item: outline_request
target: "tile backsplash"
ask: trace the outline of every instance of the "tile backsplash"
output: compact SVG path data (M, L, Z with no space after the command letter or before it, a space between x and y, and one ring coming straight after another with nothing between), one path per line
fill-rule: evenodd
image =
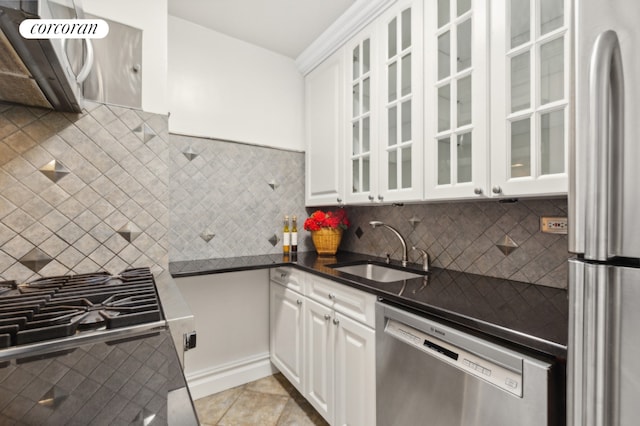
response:
M130 266L151 266L157 272L166 268L169 260L178 261L281 253L283 215L298 215L299 251L314 250L309 233L303 230L304 219L316 209L304 207L304 153L209 139L167 134L167 117L126 108L88 103L82 114L63 113L0 103L0 278L22 281L57 274L91 272L102 268L114 274ZM347 207L352 226L345 234L340 249L380 256L402 257L399 241L387 230L368 226L371 220L380 220L399 229L411 245L428 250L434 266L556 287L566 287L567 236L539 232L540 216L567 216L567 200L562 198L504 203L493 201ZM508 251L498 247L506 243L517 246ZM417 252L410 252L410 261L419 262Z
M171 134L170 209L169 254L171 261L175 261L282 253L283 215L297 215L299 232L303 233L302 224L306 216L304 204L304 153L209 139ZM302 238L299 245L299 251L311 249L310 242Z
M402 258L402 249L399 239L383 227L374 229L368 223L372 220L380 220L398 229L406 239L408 245L424 249L429 253L433 266L566 289L567 275L568 244L566 235L541 233L540 228L540 216L567 217L567 198L538 200L521 200L514 203L503 203L495 201L418 204L407 204L398 206L348 207L348 214L353 225L344 234L340 249L384 257L389 252L393 260ZM409 250L409 261L420 263L418 252ZM505 253L499 246L505 244L505 238L513 247Z
M167 268L169 208L168 175L169 148L166 116L151 114L136 110L87 102L82 114L73 114L0 103L0 278L21 281L58 274L92 272L103 269L116 274L129 266L151 266L155 273Z

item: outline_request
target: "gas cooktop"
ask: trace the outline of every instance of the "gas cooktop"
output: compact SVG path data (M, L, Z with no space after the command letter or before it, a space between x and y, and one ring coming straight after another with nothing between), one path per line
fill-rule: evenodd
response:
M0 425L9 424L31 425L158 424L198 425L198 421L189 395L173 338L163 314L154 278L149 268L127 269L116 276L103 272L42 278L26 283L0 282Z
M164 320L153 276L149 268L127 269L117 276L102 272L41 278L21 285L11 281L0 282L0 349L61 339L89 332L98 332L102 330L121 329Z

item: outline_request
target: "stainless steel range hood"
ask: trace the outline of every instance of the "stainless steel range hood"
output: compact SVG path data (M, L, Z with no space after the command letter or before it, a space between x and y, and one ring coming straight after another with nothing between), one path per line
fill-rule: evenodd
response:
M142 100L142 30L118 22L84 13L80 0L0 0L0 101L54 109L69 112L80 112L84 99L126 107L141 108ZM90 43L79 40L70 40L66 43L59 39L41 40L23 38L19 32L19 25L25 19L72 19L77 17L98 18L105 20L109 25L109 34L104 39L93 39ZM89 63L93 65L91 71L83 72ZM75 75L86 75L86 80Z
M73 112L80 112L82 99L81 84L77 82L68 60L64 54L62 41L58 39L45 40L23 39L19 32L19 25L24 19L53 18L46 1L16 1L0 0L0 99L9 102Z

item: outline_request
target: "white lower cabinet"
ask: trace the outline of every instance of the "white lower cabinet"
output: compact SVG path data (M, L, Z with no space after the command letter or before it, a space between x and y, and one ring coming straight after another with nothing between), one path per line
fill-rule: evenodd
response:
M311 404L329 423L333 424L334 414L334 375L335 327L331 320L335 318L334 310L308 299L304 310L305 324L305 347L306 373L304 391L305 396Z
M271 281L270 286L270 354L271 361L294 386L302 393L304 392L302 385L303 369L303 312L304 296Z
M334 318L337 323L335 328L334 375L335 403L334 416L334 425L375 425L375 408L376 404L375 377L375 334L374 330L343 315L336 313Z
M342 306L338 302L347 294L365 301L364 311L372 312L375 296L310 274L304 276L303 295L272 281L271 286L271 358L273 363L301 392L313 407L332 425L375 425L375 332L366 319L356 314L357 320L350 316L355 311L341 312ZM313 290L320 283L324 290L330 290L331 298L318 300Z

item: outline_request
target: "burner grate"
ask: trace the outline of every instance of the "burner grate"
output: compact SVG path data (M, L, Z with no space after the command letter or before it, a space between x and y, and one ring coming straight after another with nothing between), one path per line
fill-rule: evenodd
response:
M105 272L41 278L26 284L17 284L13 282L0 282L0 348L27 344L70 336L89 330L96 330L120 328L162 320L162 315L153 276L148 268L136 268L123 271L119 276L113 276Z

